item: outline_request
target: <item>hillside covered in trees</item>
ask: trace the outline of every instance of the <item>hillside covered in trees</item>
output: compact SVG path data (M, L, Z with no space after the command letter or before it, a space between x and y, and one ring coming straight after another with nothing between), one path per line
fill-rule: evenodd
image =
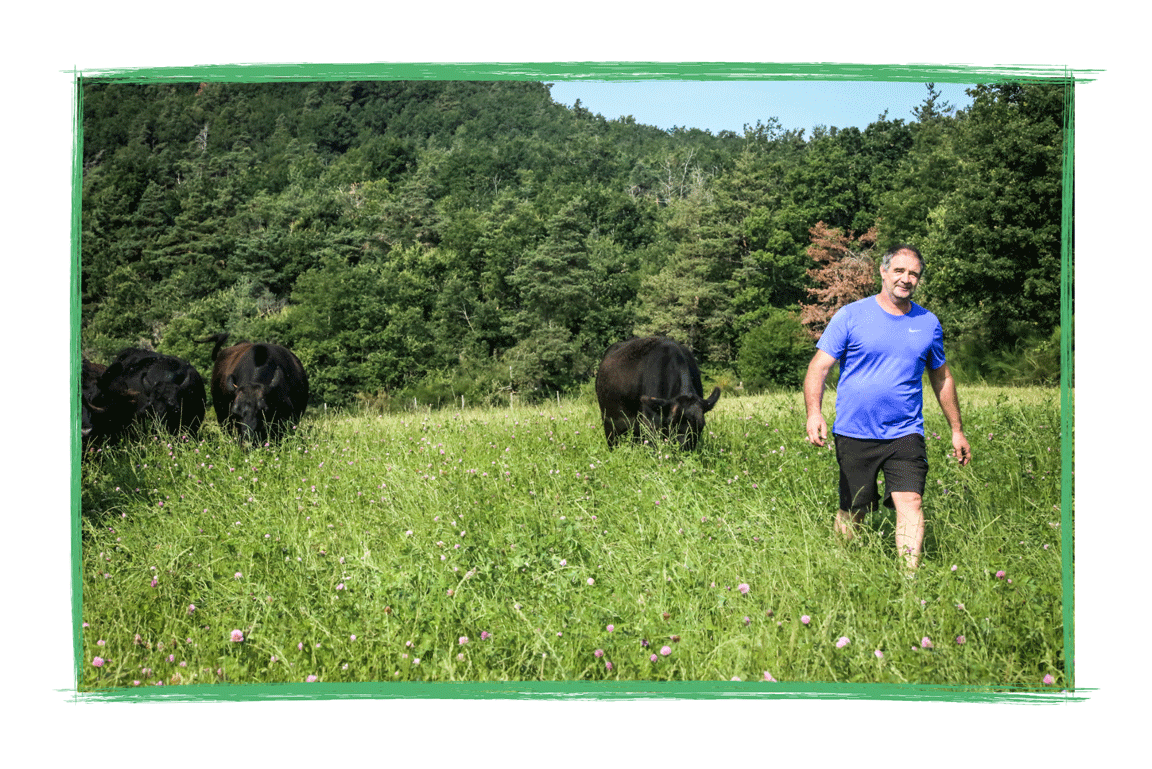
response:
M550 397L588 382L606 346L630 335L668 334L691 346L707 371L731 373L749 388L798 385L818 332L834 307L876 289L875 258L890 244L909 241L921 248L928 266L916 300L942 317L952 364L965 376L1012 382L1054 382L1058 376L1063 84L999 84L974 87L972 107L955 112L928 86L916 115L879 117L865 129L785 130L769 115L740 134L676 128L668 131L553 103L547 84L535 82L372 81L262 84L86 83L82 95L81 343L84 356L105 363L123 346L146 346L188 359L207 375L210 347L193 341L217 332L291 346L310 373L315 404L484 401L508 397Z

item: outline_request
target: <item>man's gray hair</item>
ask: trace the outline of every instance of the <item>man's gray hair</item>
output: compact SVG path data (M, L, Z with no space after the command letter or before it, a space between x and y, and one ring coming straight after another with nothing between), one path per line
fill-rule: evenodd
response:
M925 269L925 261L918 249L910 245L901 243L893 246L882 256L880 268L885 271L889 269L892 258L899 253L904 252L909 252L917 258L920 264L920 272L923 273Z

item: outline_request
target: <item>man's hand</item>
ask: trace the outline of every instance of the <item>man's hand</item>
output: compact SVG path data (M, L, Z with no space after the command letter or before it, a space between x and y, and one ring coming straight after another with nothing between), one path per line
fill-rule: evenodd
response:
M808 441L816 446L823 447L827 436L827 425L825 420L821 413L818 412L808 416L806 428Z
M960 465L965 465L969 463L971 459L971 449L963 431L953 432L952 438L953 452L953 456L959 461Z

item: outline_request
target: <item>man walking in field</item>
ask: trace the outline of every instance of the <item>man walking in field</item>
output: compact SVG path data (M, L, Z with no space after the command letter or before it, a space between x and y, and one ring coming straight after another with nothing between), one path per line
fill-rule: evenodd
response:
M936 316L910 300L925 268L920 252L908 245L897 245L883 256L880 271L882 287L878 294L845 306L836 312L821 337L807 371L804 386L808 441L823 447L829 431L821 410L825 381L834 363L841 363L833 435L839 467L839 504L834 529L849 540L867 512L878 509L877 474L883 470L885 482L885 505L896 510L896 546L910 571L919 567L924 531L922 500L928 467L924 437L922 376L925 371L952 432L953 455L963 466L971 460L970 446L963 432L956 387L944 358L942 326Z

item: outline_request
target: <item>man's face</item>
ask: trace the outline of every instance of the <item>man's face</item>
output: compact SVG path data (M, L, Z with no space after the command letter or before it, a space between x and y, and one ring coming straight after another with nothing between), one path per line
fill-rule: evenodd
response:
M894 304L901 304L910 300L918 284L920 278L921 268L920 260L912 253L902 250L893 256L887 270L881 269L883 289Z

